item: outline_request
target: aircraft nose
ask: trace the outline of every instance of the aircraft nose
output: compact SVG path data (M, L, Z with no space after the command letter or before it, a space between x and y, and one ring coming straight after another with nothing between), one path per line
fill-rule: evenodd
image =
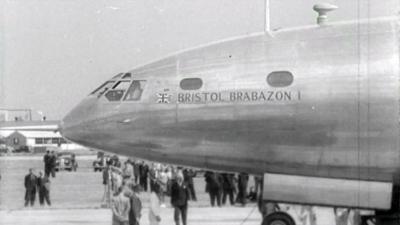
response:
M97 98L91 97L89 97L85 99L69 112L63 119L61 123L62 129L64 131L69 128L78 126L83 124L88 121L90 121L94 117L96 110L97 102Z

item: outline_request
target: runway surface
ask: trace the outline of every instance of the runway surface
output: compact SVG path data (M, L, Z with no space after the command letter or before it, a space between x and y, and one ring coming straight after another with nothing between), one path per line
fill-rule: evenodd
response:
M51 178L51 189L50 193L52 202L51 208L38 206L38 200L33 208L24 208L24 177L28 172L28 168L34 168L37 172L43 169L42 156L24 156L20 157L0 157L0 170L2 177L0 184L0 225L48 225L94 224L98 225L111 224L111 211L100 207L103 194L102 175L98 172L93 172L92 163L95 156L77 156L79 167L77 172L70 172L64 171L57 173L56 178ZM248 203L246 207L236 206L210 207L209 197L205 190L204 178L200 176L194 179L198 202L189 201L188 225L205 225L209 224L222 225L240 225L261 224L261 217L255 203ZM332 208L315 208L318 225L330 225L335 224ZM149 192L142 192L139 196L143 204L141 225L148 225L148 214ZM174 224L173 217L173 210L169 203L169 198L166 198L167 207L162 209L162 224ZM281 205L287 211L299 222L300 206L291 206ZM249 187L253 185L252 177L249 183Z
M109 209L71 209L67 210L63 209L55 210L44 210L28 210L6 211L0 211L0 221L2 225L41 225L46 224L69 225L74 224L97 225L111 225L111 213ZM190 208L188 216L188 224L193 225L241 225L260 225L260 216L256 211L251 208L211 208ZM173 208L164 208L161 212L161 216L162 222L159 224L174 224L173 217ZM148 219L148 209L144 208L142 212L141 225L145 225L149 224Z
M93 172L92 163L95 158L94 156L77 156L79 167L77 172L70 172L64 171L57 173L56 178L51 178L51 189L50 193L52 202L51 208L47 207L43 208L38 205L38 198L34 207L30 208L24 208L24 177L28 172L28 168L34 168L37 174L43 168L42 156L18 156L14 157L0 157L0 169L2 177L0 184L0 225L58 224L111 224L111 210L100 208L103 194L102 175L98 172ZM227 206L220 208L211 208L208 195L205 191L204 177L200 176L194 179L198 201L189 203L189 224L260 224L260 215L254 203L249 204L245 207L233 206ZM173 210L169 204L169 198L166 198L167 207L162 209L162 224L174 224L173 219ZM148 224L148 203L149 193L143 192L139 196L143 203L143 207L141 224Z
M50 196L52 201L52 208L61 209L73 209L80 208L91 209L100 207L104 189L102 182L102 173L93 171L92 164L93 160L95 160L95 156L76 156L79 166L76 172L61 171L57 173L55 178L51 178ZM43 170L43 156L23 156L19 157L0 157L0 170L2 177L0 183L0 210L9 210L24 209L24 196L25 192L24 183L24 178L27 173L29 168L34 168L36 173ZM205 191L205 186L204 177L199 176L194 179L196 193L198 198L198 202L190 202L193 207L206 207L210 205L208 195ZM141 192L140 197L145 206L148 204L149 192ZM253 179L251 179L248 185L253 185ZM166 198L166 203L169 203L169 198ZM34 208L40 207L36 205Z

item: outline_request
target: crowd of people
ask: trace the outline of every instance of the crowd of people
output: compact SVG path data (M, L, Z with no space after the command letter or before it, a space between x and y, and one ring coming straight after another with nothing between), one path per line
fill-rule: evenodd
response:
M122 163L118 157L114 156L106 160L103 172L103 183L104 187L103 206L107 207L111 207L113 214L113 224L139 224L141 204L136 204L133 202L141 202L137 195L141 192L150 192L150 201L149 220L150 224L157 224L161 221L160 214L160 209L166 206L166 196L170 196L170 203L174 210L174 220L177 225L181 224L186 225L187 221L188 201L197 201L194 179L198 173L192 169L160 164L161 163L146 163L143 161L129 159ZM228 199L231 205L238 203L243 206L249 201L257 201L257 192L261 190L258 186L261 185L260 179L255 179L255 187L250 188L250 193L247 192L248 187L249 175L244 173L238 174L219 173L210 171L205 171L204 176L206 184L206 191L210 197L210 204L220 206L224 205Z
M53 178L56 176L56 166L57 156L55 152L53 151L49 152L51 151L47 150L43 158L44 166L44 170L45 176L49 177L50 175L50 173Z
M148 219L150 225L158 225L161 220L160 212L162 208L166 207L166 196L170 196L170 204L174 209L173 217L176 225L187 225L188 201L197 201L194 179L198 174L193 169L178 167L129 159L122 163L116 155L107 160L102 174L104 187L103 205L112 209L112 225L138 225L141 218L142 202L139 196L140 192L150 192L150 199ZM244 207L248 201L256 201L261 193L262 177L254 176L254 186L248 188L249 180L249 175L245 173L223 173L212 171L204 171L205 191L209 195L211 207L225 205L229 201L230 205L238 204ZM47 151L43 158L44 166L44 174L41 170L36 175L34 169L30 169L24 180L25 190L25 207L34 206L37 194L41 206L47 205L51 207L50 192L50 177L55 177L55 166L56 156L54 152ZM360 219L359 211L347 209L335 208L334 213L336 225L356 224ZM316 214L312 206L302 206L296 214L301 224L306 225L316 224ZM270 203L270 213L279 209L278 203Z
M105 206L110 206L113 214L112 220L114 225L138 225L141 215L142 204L138 196L138 192L145 192L150 191L150 198L149 221L151 225L157 225L161 221L160 212L161 208L165 206L165 196L168 195L171 199L170 203L174 208L174 215L175 223L179 225L181 221L183 225L187 225L187 212L189 200L196 200L196 196L192 179L194 175L194 171L153 163L149 165L141 161L135 161L129 159L122 164L117 157L113 157L106 162L106 166L103 171L103 177L104 191L103 202ZM192 180L190 185L188 180Z
M231 173L221 173L209 171L204 174L206 185L206 192L209 193L211 206L218 206L225 205L228 199L230 204L234 206L237 202L244 207L248 201L256 202L261 190L261 177L254 176L254 187L250 187L249 191L248 193L248 189L249 175L245 173L240 173L236 176L235 174Z
M46 152L43 158L44 166L44 173L40 171L36 174L33 168L29 168L29 173L25 176L24 180L25 192L25 207L31 206L31 207L35 205L36 195L40 196L39 197L39 202L42 207L46 204L51 207L50 192L50 176L55 178L56 174L56 166L57 156L54 151L46 151Z

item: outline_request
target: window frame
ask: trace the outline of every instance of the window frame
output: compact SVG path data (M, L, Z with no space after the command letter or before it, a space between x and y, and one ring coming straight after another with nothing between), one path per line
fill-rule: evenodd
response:
M132 84L132 80L126 79L119 79L121 80L116 80L113 86L107 91L106 92L103 96L106 100L108 102L118 102L123 101L125 94L126 96L127 91L131 85ZM117 100L110 100L107 96L109 93L114 92L120 92L118 91L122 91L121 97ZM117 87L123 82L129 83L128 84L128 88L124 89L120 88Z
M13 137L13 145L19 145L20 144L20 140L19 137Z
M118 102L122 100L124 95L125 95L125 90L119 89L113 89L108 91L106 91L108 92L104 94L104 98L109 102ZM119 98L114 100L110 100L110 99L107 95L111 94L109 93L113 93L116 92L122 92L122 93Z
M111 80L104 82L102 85L95 89L95 91L94 91L89 95L96 95L98 99L99 98L111 88L115 85L116 81L114 80ZM109 88L108 85L108 84L110 84ZM103 89L105 90L102 90Z
M273 71L268 74L266 78L266 81L269 86L276 88L281 88L288 87L292 85L294 81L294 76L290 71L284 70L280 70L282 71ZM282 79L279 77L284 76L280 74L289 75L291 79L290 82L287 82L286 78L281 80L276 81L276 80L274 81L274 76L278 76L277 80L278 79ZM274 82L279 82L280 83L275 83L274 85Z
M121 77L126 73L121 72L123 73L119 73L111 78L109 81L114 80L120 79L120 77Z
M121 78L121 80L132 80L132 75L129 71L128 73L125 73ZM125 77L128 76L130 77Z
M181 90L188 91L193 91L198 90L202 88L204 83L202 79L198 77L187 77L189 78L184 78L179 82L179 86ZM188 80L196 80L200 81L200 86L193 88L185 88L181 85L186 81L190 81Z
M125 95L123 97L123 101L130 102L137 102L143 100L143 96L146 89L146 87L148 84L148 80L139 79L135 80L133 79L132 78L131 83L129 87L126 91ZM142 85L141 81L142 82L146 83L145 84L143 88L141 86L141 90L142 90L140 95L138 99L127 99L128 95L128 93L129 93L132 86L135 81L137 81Z
M112 86L111 90L128 90L131 84L131 80L125 79L123 80L117 80L113 86ZM118 86L123 83L128 83L127 88L125 89L119 88Z
M52 144L52 138L43 138L43 144L49 145L47 144Z
M43 138L35 138L35 144L43 144L44 142ZM40 140L40 141L39 142L39 140Z

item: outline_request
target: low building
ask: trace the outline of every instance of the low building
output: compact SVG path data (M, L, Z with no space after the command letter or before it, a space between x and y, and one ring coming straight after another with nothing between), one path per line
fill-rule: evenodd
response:
M1 131L0 136L4 136L5 144L13 149L19 149L27 146L31 152L43 152L47 149L52 148L52 149L56 148L62 150L69 150L84 149L84 147L67 141L61 136L59 132L45 131L24 131L18 130L20 131Z
M15 131L11 133L5 138L5 144L13 149L19 149L24 146L27 146L27 139L24 135L17 131Z

